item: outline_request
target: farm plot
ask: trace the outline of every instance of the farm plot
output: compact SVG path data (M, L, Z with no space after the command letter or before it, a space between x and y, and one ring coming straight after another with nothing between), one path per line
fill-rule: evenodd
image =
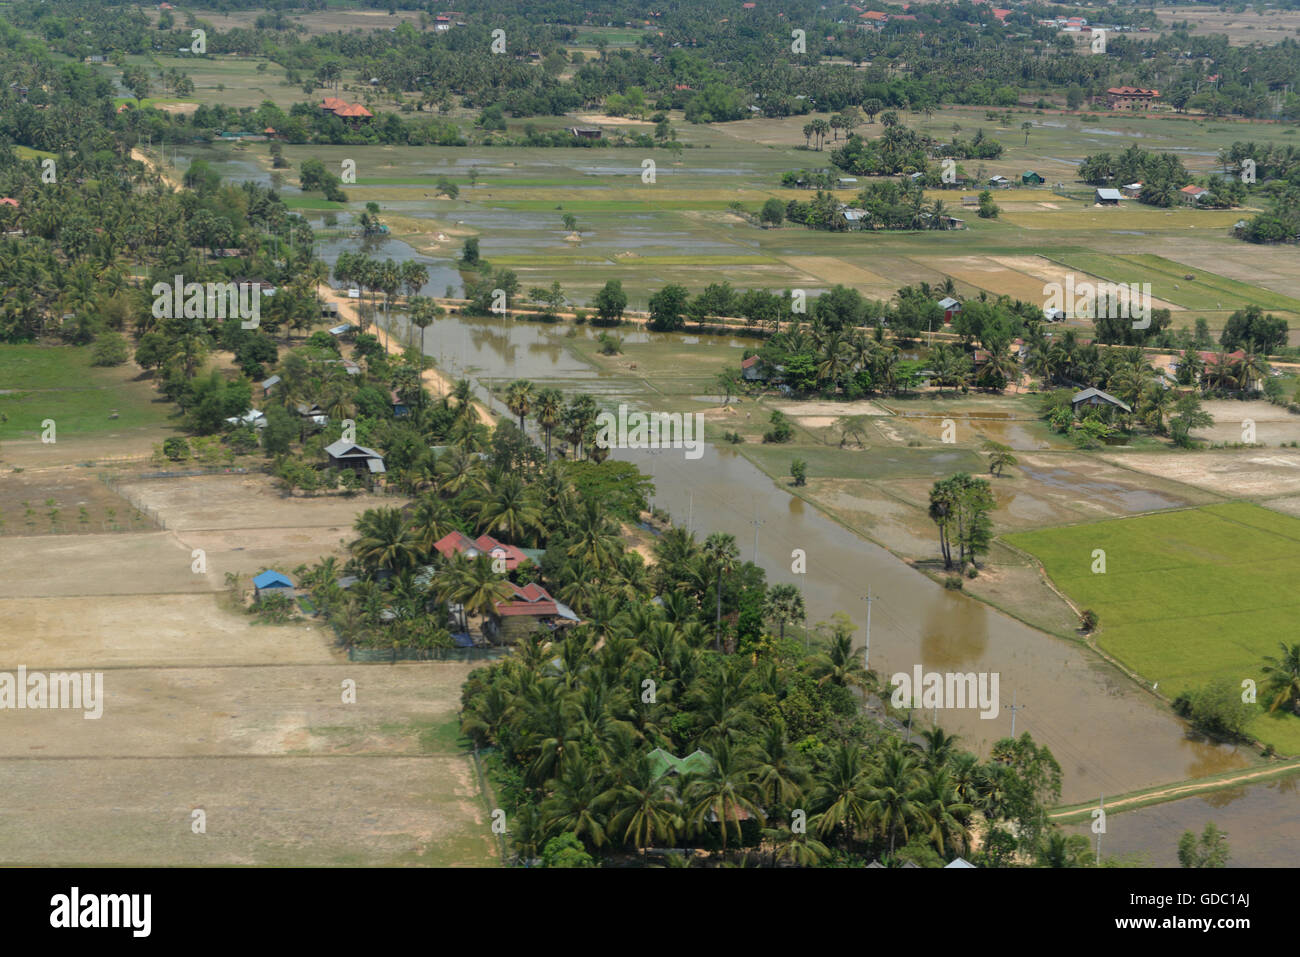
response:
M1007 541L1038 556L1056 584L1082 607L1096 610L1101 623L1098 644L1171 697L1223 675L1235 684L1250 676L1263 686L1262 658L1277 654L1279 642L1292 639L1300 600L1292 584L1300 553L1300 521L1243 502L1131 518L1009 535ZM1250 731L1285 753L1300 751L1300 719L1279 714L1265 715L1262 708ZM1098 549L1105 553L1105 573L1095 573Z

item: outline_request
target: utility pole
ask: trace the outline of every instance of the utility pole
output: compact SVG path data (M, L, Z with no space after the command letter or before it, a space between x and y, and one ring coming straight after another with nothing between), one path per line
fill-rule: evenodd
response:
M1102 828L1097 830L1096 863L1099 867L1100 863L1101 838L1104 830L1104 823L1103 823ZM1097 817L1104 822L1104 794L1099 797L1099 809L1102 813Z
M867 604L866 629L866 642L864 652L864 670L869 670L870 637L871 635L871 604L875 599L871 596L869 584L864 599Z
M1015 730L1016 714L1018 710L1023 710L1025 706L1017 706L1016 701L1017 692L1013 692L1013 704L1009 706L1004 705L1004 708L1011 711L1012 717L1011 732L1011 736L1014 740L1015 734Z

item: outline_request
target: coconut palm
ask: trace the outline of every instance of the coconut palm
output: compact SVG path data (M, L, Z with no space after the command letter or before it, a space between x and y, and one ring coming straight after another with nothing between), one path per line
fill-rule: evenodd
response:
M1262 671L1269 681L1269 689L1275 693L1269 709L1271 713L1284 704L1289 705L1295 713L1300 714L1300 643L1289 645L1282 641L1279 646L1282 652L1279 657L1265 656Z
M872 675L852 650L852 635L846 631L835 634L826 652L816 656L811 663L811 672L821 684L830 684L840 687L853 687L865 690L873 686L874 680Z
M818 812L811 822L817 834L824 839L839 831L845 844L853 843L857 835L869 826L871 815L868 793L869 784L868 771L862 760L863 750L853 742L841 741L834 746L826 762L817 773L811 802Z
M513 542L524 541L531 533L543 531L541 512L536 503L535 497L517 474L511 474L504 477L489 490L482 502L477 519L479 530L493 534L503 534Z
M715 821L719 824L722 842L722 853L726 854L729 828L734 824L737 840L741 838L740 823L743 817L751 817L762 823L765 817L758 804L759 788L755 782L752 758L722 740L711 755L712 765L708 771L690 777L684 791L688 809L687 817L698 830Z
M895 738L885 749L877 766L870 775L866 791L868 820L888 837L890 856L894 853L897 837L901 834L905 843L914 830L925 821L924 812L918 803L919 791L922 781L916 757Z
M420 557L420 550L417 538L399 509L383 507L367 510L357 519L354 528L360 537L351 544L351 552L367 569L374 570L400 571L414 566Z
M657 776L646 754L635 759L625 773L622 782L601 795L598 804L611 810L608 831L610 836L643 851L658 842L671 845L686 826L678 803Z

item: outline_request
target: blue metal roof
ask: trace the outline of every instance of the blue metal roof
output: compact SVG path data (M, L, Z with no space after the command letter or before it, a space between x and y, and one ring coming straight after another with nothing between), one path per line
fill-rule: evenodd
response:
M260 589L270 587L294 587L292 581L286 576L273 570L267 570L254 577L253 582L255 587Z

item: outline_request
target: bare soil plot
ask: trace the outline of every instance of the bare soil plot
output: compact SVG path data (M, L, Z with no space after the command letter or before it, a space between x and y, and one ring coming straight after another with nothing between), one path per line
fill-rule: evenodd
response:
M1076 289L1081 282L1102 283L1108 281L1092 275L1073 270L1039 256L1010 256L1006 257L994 257L994 261L1029 275L1046 283L1058 283L1064 290L1067 274L1073 274ZM1153 298L1151 304L1152 309L1168 308L1172 311L1181 311L1184 307L1167 301ZM1127 286L1119 285L1120 299L1123 305L1128 305ZM1041 285L1038 293L1042 296Z
M441 662L368 665L343 661L320 665L295 665L113 668L104 672L102 717L87 720L79 710L17 710L5 712L7 733L0 741L0 758L263 756L268 755L361 755L416 756L453 750L461 684L474 666L462 663ZM345 678L356 682L356 703L344 704L341 691ZM278 629L260 629L274 635Z
M1300 494L1300 450L1286 449L1190 451L1175 453L1116 452L1104 453L1102 457L1127 468L1211 491L1226 497L1239 498L1259 498L1282 497Z
M0 482L0 536L49 535L52 530L61 533L98 533L106 531L156 531L157 527L152 520L132 507L103 483L90 470L71 467L63 467L6 474ZM51 519L51 510L58 510L57 518Z
M307 623L273 626L254 625L252 617L227 608L224 594L145 594L135 595L80 597L8 597L0 601L0 661L37 668L137 666L151 664L174 666L298 663L325 664L335 660L332 632L316 624Z
M495 845L469 758L457 753L417 757L185 758L98 760L0 759L0 771L6 782L5 814L0 815L0 858L5 864L166 866L337 865L489 865L495 860ZM194 809L206 812L206 834L191 831Z
M834 284L841 283L856 286L877 286L893 290L897 288L897 283L889 278L871 270L851 263L844 259L826 256L796 256L784 258L785 262L812 275L821 280Z
M834 418L863 415L878 416L887 416L893 414L871 400L861 400L841 402L829 401L791 401L769 400L765 404L796 418L811 416L825 416Z
M226 529L335 527L349 532L357 515L368 508L402 504L404 500L398 497L361 493L351 496L290 496L277 487L272 476L258 473L245 475L227 474L127 481L118 486L124 494L156 511L165 521L168 528L176 531Z
M1202 407L1214 417L1215 425L1195 431L1193 436L1202 441L1233 443L1246 442L1248 422L1254 424L1255 442L1268 446L1274 446L1300 440L1300 417L1279 406L1263 401L1207 400Z
M211 592L220 586L212 580L212 574L195 574L191 569L193 559L190 550L168 532L151 533L7 537L0 540L0 598L11 598Z

